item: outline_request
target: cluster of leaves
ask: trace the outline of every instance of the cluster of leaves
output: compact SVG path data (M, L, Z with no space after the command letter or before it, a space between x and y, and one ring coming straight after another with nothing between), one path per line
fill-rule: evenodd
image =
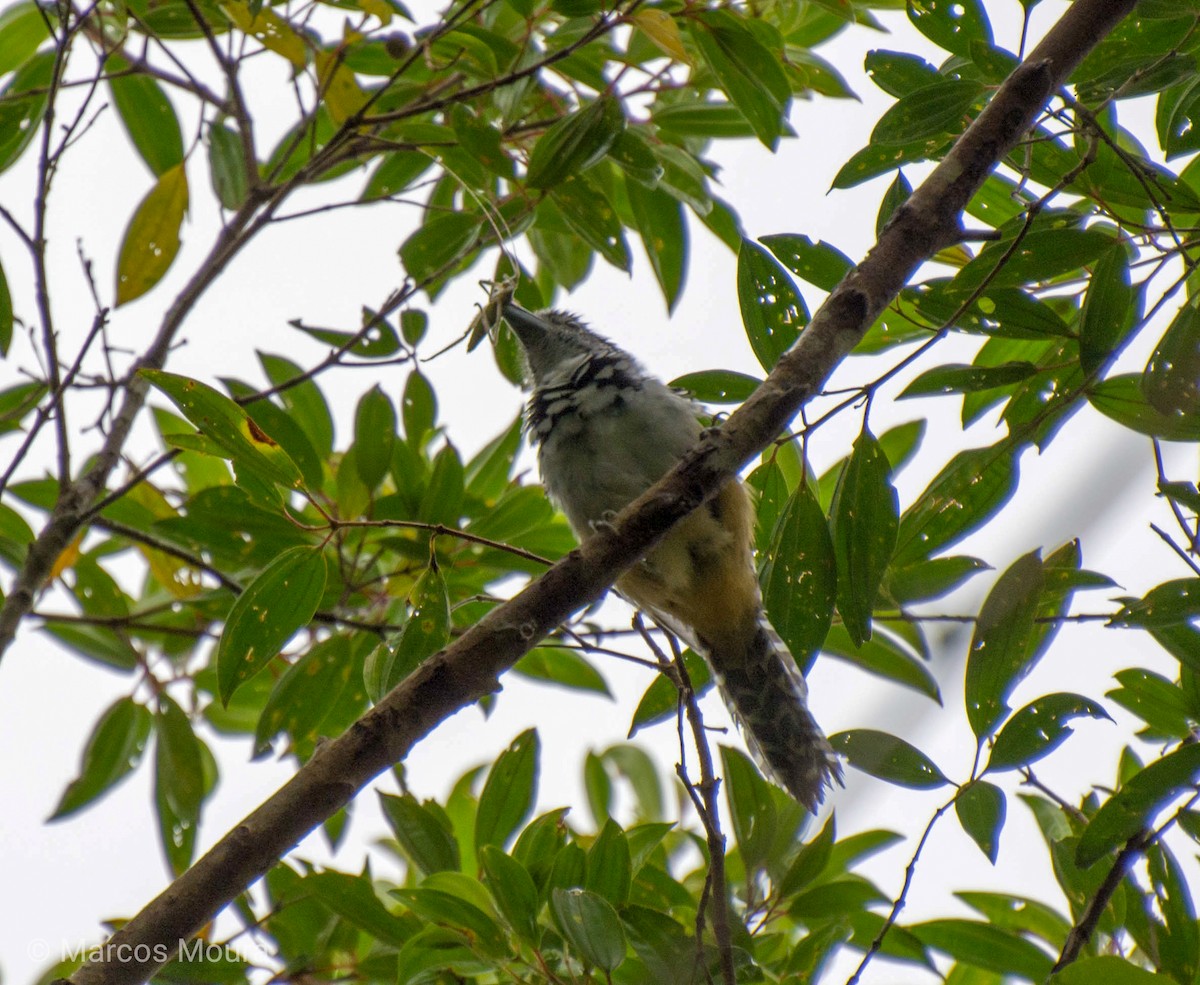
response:
M0 171L34 148L46 164L72 144L33 140L71 83L67 54L84 55L154 180L127 226L115 264L114 305L147 295L179 256L179 231L203 163L226 220L208 281L299 188L370 169L353 201L420 201L421 223L399 248L404 271L432 297L502 241L523 234L538 262L517 287L518 301L535 308L586 278L596 257L628 270L630 232L640 239L669 309L685 287L690 214L738 253L737 287L749 345L768 372L809 320L797 279L828 293L852 265L836 248L792 233L744 240L734 210L714 194L710 142L748 136L775 147L794 95L848 95L838 73L810 50L852 21L872 24L871 5L816 1L755 9L570 1L465 3L411 38L392 29L409 12L387 0L302 6L163 0L50 11L24 0L1 13ZM428 325L406 291L352 332L297 327L334 351L315 367L260 353L268 388L226 378L223 389L156 369L140 376L178 410L153 412L166 452L154 470L93 505L51 574L71 612L40 611L44 631L74 652L129 676L131 692L102 713L54 816L63 819L95 802L154 752L155 806L170 867L186 868L217 772L208 739L228 735L305 759L489 608L499 583L535 574L572 544L539 488L513 477L522 436L515 420L466 462L438 422L437 395L415 364ZM1192 794L1200 763L1189 740L1200 715L1200 578L1189 575L1117 603L1112 624L1142 631L1179 662L1174 678L1131 667L1108 698L1146 722L1143 734L1169 750L1146 766L1128 749L1113 794L1090 794L1078 808L1029 794L1069 911L998 892L959 894L979 917L898 925L883 893L852 865L898 840L888 831L837 837L832 821L805 843L801 811L733 749L721 756L734 836L724 889L709 884L708 841L663 816L661 783L637 747L621 745L587 759L585 777L597 833L573 829L561 809L534 819L538 739L527 732L496 760L477 796L478 771L466 775L443 804L385 796L402 883L282 862L267 878L267 907L243 899L238 912L291 971L352 972L364 980L500 979L694 982L716 973L712 909L728 907L739 980L812 979L843 946L949 974L957 984L1042 979L1087 927L1058 982L1140 983L1155 969L1190 985L1200 965L1200 938L1184 872L1158 833L1169 824L1200 841L1197 814L1167 807ZM1074 101L1059 103L968 208L995 236L980 251L945 250L940 274L908 287L858 346L860 354L900 353L896 367L829 413L872 398L880 386L951 332L980 340L971 365L935 365L908 384L901 396L961 396L963 427L992 412L1007 428L998 443L958 453L903 511L893 477L921 448L922 422L861 434L847 458L819 476L806 465L802 440L783 440L754 472L763 593L774 624L805 665L822 652L941 702L919 611L988 566L950 548L995 518L1017 488L1020 455L1048 448L1064 422L1087 405L1153 440L1200 441L1200 336L1188 228L1200 225L1200 170L1168 171L1116 119L1120 100L1158 91L1158 141L1167 158L1195 152L1196 5L1144 0L1137 15L1087 58L1074 77ZM851 765L891 784L949 794L961 826L995 862L1009 798L997 777L1023 770L1065 742L1075 719L1109 714L1097 697L1052 692L1012 711L1012 691L1046 654L1078 590L1112 588L1073 544L1014 561L986 596L965 661L965 716L977 741L966 763L942 767L902 738L860 727L832 737ZM834 181L839 189L943 154L1013 65L977 0L909 2L909 19L949 56L939 67L900 51L872 52L868 72L897 102ZM353 438L339 447L318 373L343 364L409 367L397 400L376 386L358 400ZM284 65L304 97L297 117L274 149L258 147L248 72L259 53ZM0 558L17 569L34 539L27 517L53 511L68 477L7 480L0 508ZM600 695L608 691L580 636L568 634L529 653L517 673ZM42 378L0 392L0 428L36 435L66 399ZM1111 369L1182 284L1187 295L1139 373ZM1159 489L1179 521L1182 554L1196 556L1197 486L1160 474ZM759 380L719 369L675 381L712 404L744 400ZM220 96L167 54L202 38L228 86ZM663 676L649 686L634 715L635 729L679 713L677 689ZM243 981L246 964L168 969L167 978ZM639 810L624 828L610 816L613 777L628 780ZM0 267L0 352L13 342L14 308ZM879 209L881 229L910 191L899 172ZM195 103L204 123L188 143L175 107ZM133 554L145 576L131 592L113 574ZM514 342L501 333L497 360L515 376ZM335 13L347 18L336 41L318 31ZM1133 855L1145 855L1146 880L1124 874ZM687 666L698 690L709 676L694 657ZM326 826L335 845L347 818ZM1115 942L1130 959L1101 954Z

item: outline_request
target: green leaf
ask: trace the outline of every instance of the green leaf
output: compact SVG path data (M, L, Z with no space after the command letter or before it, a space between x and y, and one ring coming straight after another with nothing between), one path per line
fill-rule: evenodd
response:
M400 258L405 270L412 279L420 284L447 273L459 259L467 255L477 241L483 222L478 215L466 212L432 213L425 223L402 243L399 249Z
M493 844L503 848L515 834L517 830L533 809L536 793L540 747L536 731L529 729L517 736L506 750L500 754L491 769L480 797L476 821L475 844L477 851L485 845Z
M8 7L0 13L0 33L5 39L4 49L0 54L0 75L4 75L22 66L36 51L43 41L51 36L47 17L32 0L24 0Z
M844 660L874 675L898 683L941 703L941 696L937 681L924 662L916 658L884 633L876 633L871 640L858 645L854 644L844 626L835 624L830 630L822 647L823 654Z
M1182 307L1170 324L1152 354L1141 379L1142 393L1150 404L1160 413L1170 418L1186 415L1193 418L1200 417L1200 311L1193 302Z
M779 884L779 895L782 900L793 895L811 884L828 869L836 836L836 816L831 813L821 831L810 841L802 845Z
M441 871L457 871L460 866L460 855L450 820L441 806L431 800L421 804L410 794L395 796L380 793L380 800L388 825L410 859L427 875Z
M612 693L600 672L580 654L570 649L546 646L532 649L513 666L512 672L529 679L555 684L568 689L601 694L612 698Z
M605 95L558 121L548 129L536 143L531 153L525 183L535 189L547 189L583 171L600 160L606 154L626 126L620 102Z
M827 292L831 292L855 265L845 254L826 243L819 241L815 243L807 236L791 234L776 234L761 237L760 241L769 249L791 273Z
M1141 374L1121 374L1104 380L1092 387L1088 393L1089 402L1099 411L1122 425L1135 431L1170 441L1200 442L1200 414L1182 412L1164 413L1149 402L1144 394Z
M235 379L222 379L233 399L247 402L249 419L258 427L249 429L255 434L269 434L278 444L283 453L296 465L301 474L304 486L309 489L317 490L323 487L325 478L324 463L312 445L305 430L271 399L252 399L257 392L256 388Z
M731 404L741 403L749 397L762 381L752 376L728 370L716 369L686 374L670 381L669 387L686 391L695 399L704 403Z
M416 347L426 335L429 323L428 315L422 310L413 308L405 308L400 315L400 329L405 342L411 347Z
M14 322L14 314L11 295L6 276L2 265L0 265L0 357L6 357L10 348L13 334Z
M771 786L761 775L747 755L739 750L722 745L720 750L725 789L729 804L733 830L747 872L753 871L768 862L778 829L777 812Z
M713 9L696 12L689 20L690 33L722 88L746 118L761 142L773 151L783 131L791 96L791 87L776 54L758 40L741 19L726 11Z
M116 305L121 305L140 297L157 284L169 269L180 247L179 231L188 208L189 196L186 173L182 163L164 171L154 186L137 207L124 233L118 257L116 276Z
M1172 739L1186 739L1192 731L1192 722L1195 716L1187 696L1181 687L1163 676L1139 667L1128 667L1114 674L1120 686L1105 695L1146 722L1155 738Z
M361 195L361 200L370 201L398 194L406 190L430 168L434 165L435 159L429 152L415 150L398 150L382 156L379 163L372 173Z
M822 510L807 482L801 481L785 506L776 526L768 556L761 573L764 600L771 623L784 640L803 669L824 643L831 624L837 589L837 565L832 538Z
M523 419L519 415L508 427L489 442L464 467L464 483L470 494L484 501L493 501L502 494L509 481L521 443L523 430Z
M1195 906L1186 878L1179 863L1166 844L1160 843L1150 847L1147 852L1149 872L1155 896L1166 923L1166 932L1158 935L1158 952L1161 968L1177 981L1194 983L1200 958L1200 929L1197 925Z
M1195 783L1200 773L1200 745L1184 745L1147 766L1122 785L1119 791L1103 804L1090 821L1079 840L1075 854L1075 862L1082 867L1089 867L1142 830L1161 806Z
M1016 712L1002 728L993 745L986 771L1001 771L1025 766L1048 755L1065 741L1074 732L1068 723L1073 719L1083 716L1113 720L1100 704L1080 695L1069 693L1054 693L1034 700Z
M969 723L979 740L989 735L1008 713L1007 699L1012 690L1028 672L1034 655L1034 620L1038 613L1045 581L1045 573L1039 551L1034 551L1018 559L999 577L982 605L976 624L967 658L964 699Z
M304 432L314 450L324 459L332 454L334 443L334 429L332 415L323 395L315 383L307 379L303 382L284 387L278 396L288 414ZM304 372L301 367L282 356L258 352L258 357L264 371L273 386L280 386L300 378Z
M271 740L282 731L287 733L298 756L306 760L315 748L320 735L337 734L321 727L354 682L357 669L349 639L340 633L316 644L286 671L275 684L257 719L254 744L256 755L265 752Z
M132 71L129 63L116 53L109 55L105 65L108 83L118 115L138 153L157 177L184 163L183 141L179 123L171 103L163 89L152 77L139 71Z
M885 193L880 205L876 220L876 236L879 237L898 208L911 196L912 190L911 186L901 171L897 171L896 177Z
M755 129L740 109L732 102L688 101L671 103L653 108L652 120L659 129L672 134L687 137L728 138L751 137L756 135Z
M629 842L624 831L609 817L588 852L584 888L604 898L614 906L620 907L628 901L632 880L632 866Z
M1120 243L1106 250L1096 263L1085 294L1080 316L1079 340L1081 366L1086 374L1099 374L1114 356L1133 325L1135 318L1134 304L1135 294L1130 281L1130 260L1128 248Z
M166 395L197 429L217 444L239 469L246 468L265 479L291 489L300 488L302 481L300 471L275 440L258 426L243 409L227 397L202 382L167 372L154 370L141 370L142 375L154 386Z
M903 145L961 132L967 122L965 117L984 92L984 86L973 79L944 79L904 96L884 113L871 134L871 145Z
M407 378L402 398L401 411L405 434L408 444L414 449L422 448L433 430L436 420L437 408L436 395L427 378L418 370L414 369Z
M203 747L195 735L188 717L174 700L163 693L158 698L158 710L154 717L156 739L155 752L155 797L163 846L173 870L178 873L189 865L193 855L197 828L206 787Z
M49 820L56 820L69 816L99 798L133 770L140 761L151 730L152 715L145 707L126 697L111 704L94 726L84 751L78 777L68 785Z
M935 553L948 547L987 521L1011 496L1017 485L1016 446L1005 439L993 447L967 450L955 455L910 507L902 515L897 536L897 547L893 563L900 568L926 560Z
M209 124L208 135L208 160L212 187L217 199L224 208L234 210L240 207L245 200L249 189L247 168L242 140L232 129L221 123Z
M45 51L34 55L24 62L0 93L0 174L17 160L38 132L48 102L48 90L54 74L55 52Z
M27 382L0 391L0 433L20 430L22 420L39 405L48 392L46 385L40 382ZM4 299L0 299L1 305Z
M882 49L869 51L863 65L871 80L886 93L898 99L906 95L939 82L942 78L935 67L919 56L905 52Z
M501 147L501 132L475 115L471 110L461 104L452 106L450 120L461 147L490 172L504 178L511 178L515 172L514 163Z
M897 494L891 482L891 466L879 443L869 431L863 430L855 441L850 459L840 478L831 508L832 533L838 572L837 606L846 629L855 644L859 646L871 638L871 617L880 586L895 547L899 510Z
M738 259L737 280L739 303L744 327L752 348L764 369L770 371L797 339L801 330L809 321L808 311L785 270L760 245L748 240L743 240Z
M976 843L992 864L996 864L999 848L999 837L1006 817L1006 801L1004 793L1000 788L981 780L976 780L961 789L955 799L955 809L962 828Z
M956 589L968 579L981 571L990 569L988 565L980 559L968 556L950 556L920 561L905 568L893 569L889 574L887 589L895 599L902 604L936 599Z
M457 451L452 444L446 443L435 456L428 484L418 510L419 519L427 523L457 526L461 517L464 492L464 469Z
M982 42L990 47L993 43L992 32L983 5L979 0L908 0L907 9L910 22L933 43L957 55L969 56L972 41Z
M331 870L308 874L302 883L309 894L351 925L393 946L401 946L407 937L399 923L378 898L368 874L358 875Z
M635 184L639 184L648 189L656 189L663 175L664 168L644 138L633 129L626 128L620 133L608 150L608 155Z
M1034 982L1042 982L1049 974L1054 960L1033 943L1019 936L988 924L959 919L944 919L908 926L908 930L927 946L947 954L959 961L1006 975L1016 975Z
M875 777L896 785L917 789L930 789L942 786L949 782L939 768L921 751L904 740L881 731L865 729L858 729L837 733L829 738L834 749L846 757L851 765Z
M375 489L387 473L390 466L396 435L397 419L395 407L377 384L358 401L355 419L355 464L360 477L369 489Z
M968 293L977 290L987 280L989 288L1020 287L1028 283L1044 283L1092 264L1118 244L1112 233L1103 227L1079 227L1080 216L1072 212L1042 212L1027 229L1025 217L1013 220L1001 228L1001 238L988 243L975 258L959 271L953 282L955 292Z
M853 155L840 169L834 178L831 187L837 189L848 189L877 176L899 168L906 164L911 164L940 157L951 141L945 135L900 145L869 144Z
M555 888L551 896L551 908L558 926L567 942L584 961L610 973L624 961L627 944L618 915L611 905L601 896L583 889L563 889Z
M454 893L428 886L428 880L456 873L439 873L427 878L427 883L417 888L391 889L391 894L402 901L411 911L430 923L447 925L465 931L474 944L486 953L506 954L508 950L503 930L493 917L474 902Z
M1162 985L1163 976L1143 969L1124 958L1113 955L1105 955L1096 957L1086 957L1072 963L1056 973L1049 980L1047 985L1095 985L1100 982L1106 985Z
M287 549L257 575L235 602L228 615L218 648L217 661L220 699L226 704L233 693L242 683L262 670L278 653L296 631L308 624L319 605L326 583L325 557L319 548L301 546Z
M366 358L388 358L400 350L400 342L396 330L383 318L364 307L363 312L362 329L355 333L306 326L298 320L288 323L314 339L352 354Z
M627 181L625 185L635 225L667 305L668 314L673 311L680 297L686 278L688 259L688 232L684 219L683 206L677 199L656 188L649 188L636 181Z
M678 714L680 698L677 688L670 678L664 674L658 674L644 693L634 713L628 735L631 739L640 729L674 718ZM683 658L694 692L699 696L705 693L712 685L711 672L705 660L689 649L684 652Z
M391 644L383 642L367 657L364 673L368 696L376 704L428 658L446 646L450 632L450 604L445 580L437 564L433 562L419 577L410 594L409 601L412 610L397 639Z
M898 399L939 394L978 392L1005 386L1027 379L1038 372L1038 367L1031 363L1022 361L1013 361L994 366L979 366L956 364L947 364L936 367L921 374L898 395Z
M540 905L537 888L530 875L521 863L494 845L485 845L479 852L480 863L489 889L501 914L516 933L527 943L537 945L540 937L537 921Z
M604 192L599 185L585 175L573 175L557 183L549 193L563 221L584 242L617 268L626 271L630 270L631 258L622 223Z
M628 743L614 745L605 750L601 758L628 782L634 794L637 806L637 817L655 819L663 816L663 790L656 764L642 748ZM639 852L649 852L652 846L647 844L647 839L655 841L653 832L660 832L663 836L671 826L651 823L631 828L628 834L635 873L645 859Z

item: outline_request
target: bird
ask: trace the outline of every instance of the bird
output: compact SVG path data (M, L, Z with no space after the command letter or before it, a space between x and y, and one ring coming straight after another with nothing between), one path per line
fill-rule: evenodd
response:
M754 506L749 492L735 476L703 505L683 519L639 562L616 581L616 589L624 598L704 656L759 768L814 815L834 782L842 783L840 760L807 707L807 684L789 649L766 617L753 559ZM574 314L548 309L531 313L508 298L502 304L503 316L518 340L532 392L525 410L525 428L536 449L540 474L549 498L564 514L575 534L582 542L669 471L703 434L698 405L647 372L633 356L591 329Z

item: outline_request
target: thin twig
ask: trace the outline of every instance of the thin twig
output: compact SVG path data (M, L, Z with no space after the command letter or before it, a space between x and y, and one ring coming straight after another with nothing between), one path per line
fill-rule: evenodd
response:
M887 933L896 922L906 903L907 895L914 877L916 867L924 847L936 823L954 803L955 798L951 798L937 809L928 822L906 867L901 890L894 900L889 914L854 972L847 981L845 985L856 985L870 962L881 949Z

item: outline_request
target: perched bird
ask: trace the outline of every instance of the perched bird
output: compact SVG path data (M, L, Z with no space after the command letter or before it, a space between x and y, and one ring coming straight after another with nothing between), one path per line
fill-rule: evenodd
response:
M806 682L787 647L766 619L752 557L753 507L746 489L734 478L703 506L684 519L641 561L615 583L621 594L708 659L725 699L763 770L813 813L833 780L841 781L841 764L808 708ZM554 310L532 313L508 301L503 314L524 349L532 392L526 411L527 432L537 446L540 471L546 489L581 541L662 477L699 439L702 429L694 403L645 372L633 357L571 315Z

